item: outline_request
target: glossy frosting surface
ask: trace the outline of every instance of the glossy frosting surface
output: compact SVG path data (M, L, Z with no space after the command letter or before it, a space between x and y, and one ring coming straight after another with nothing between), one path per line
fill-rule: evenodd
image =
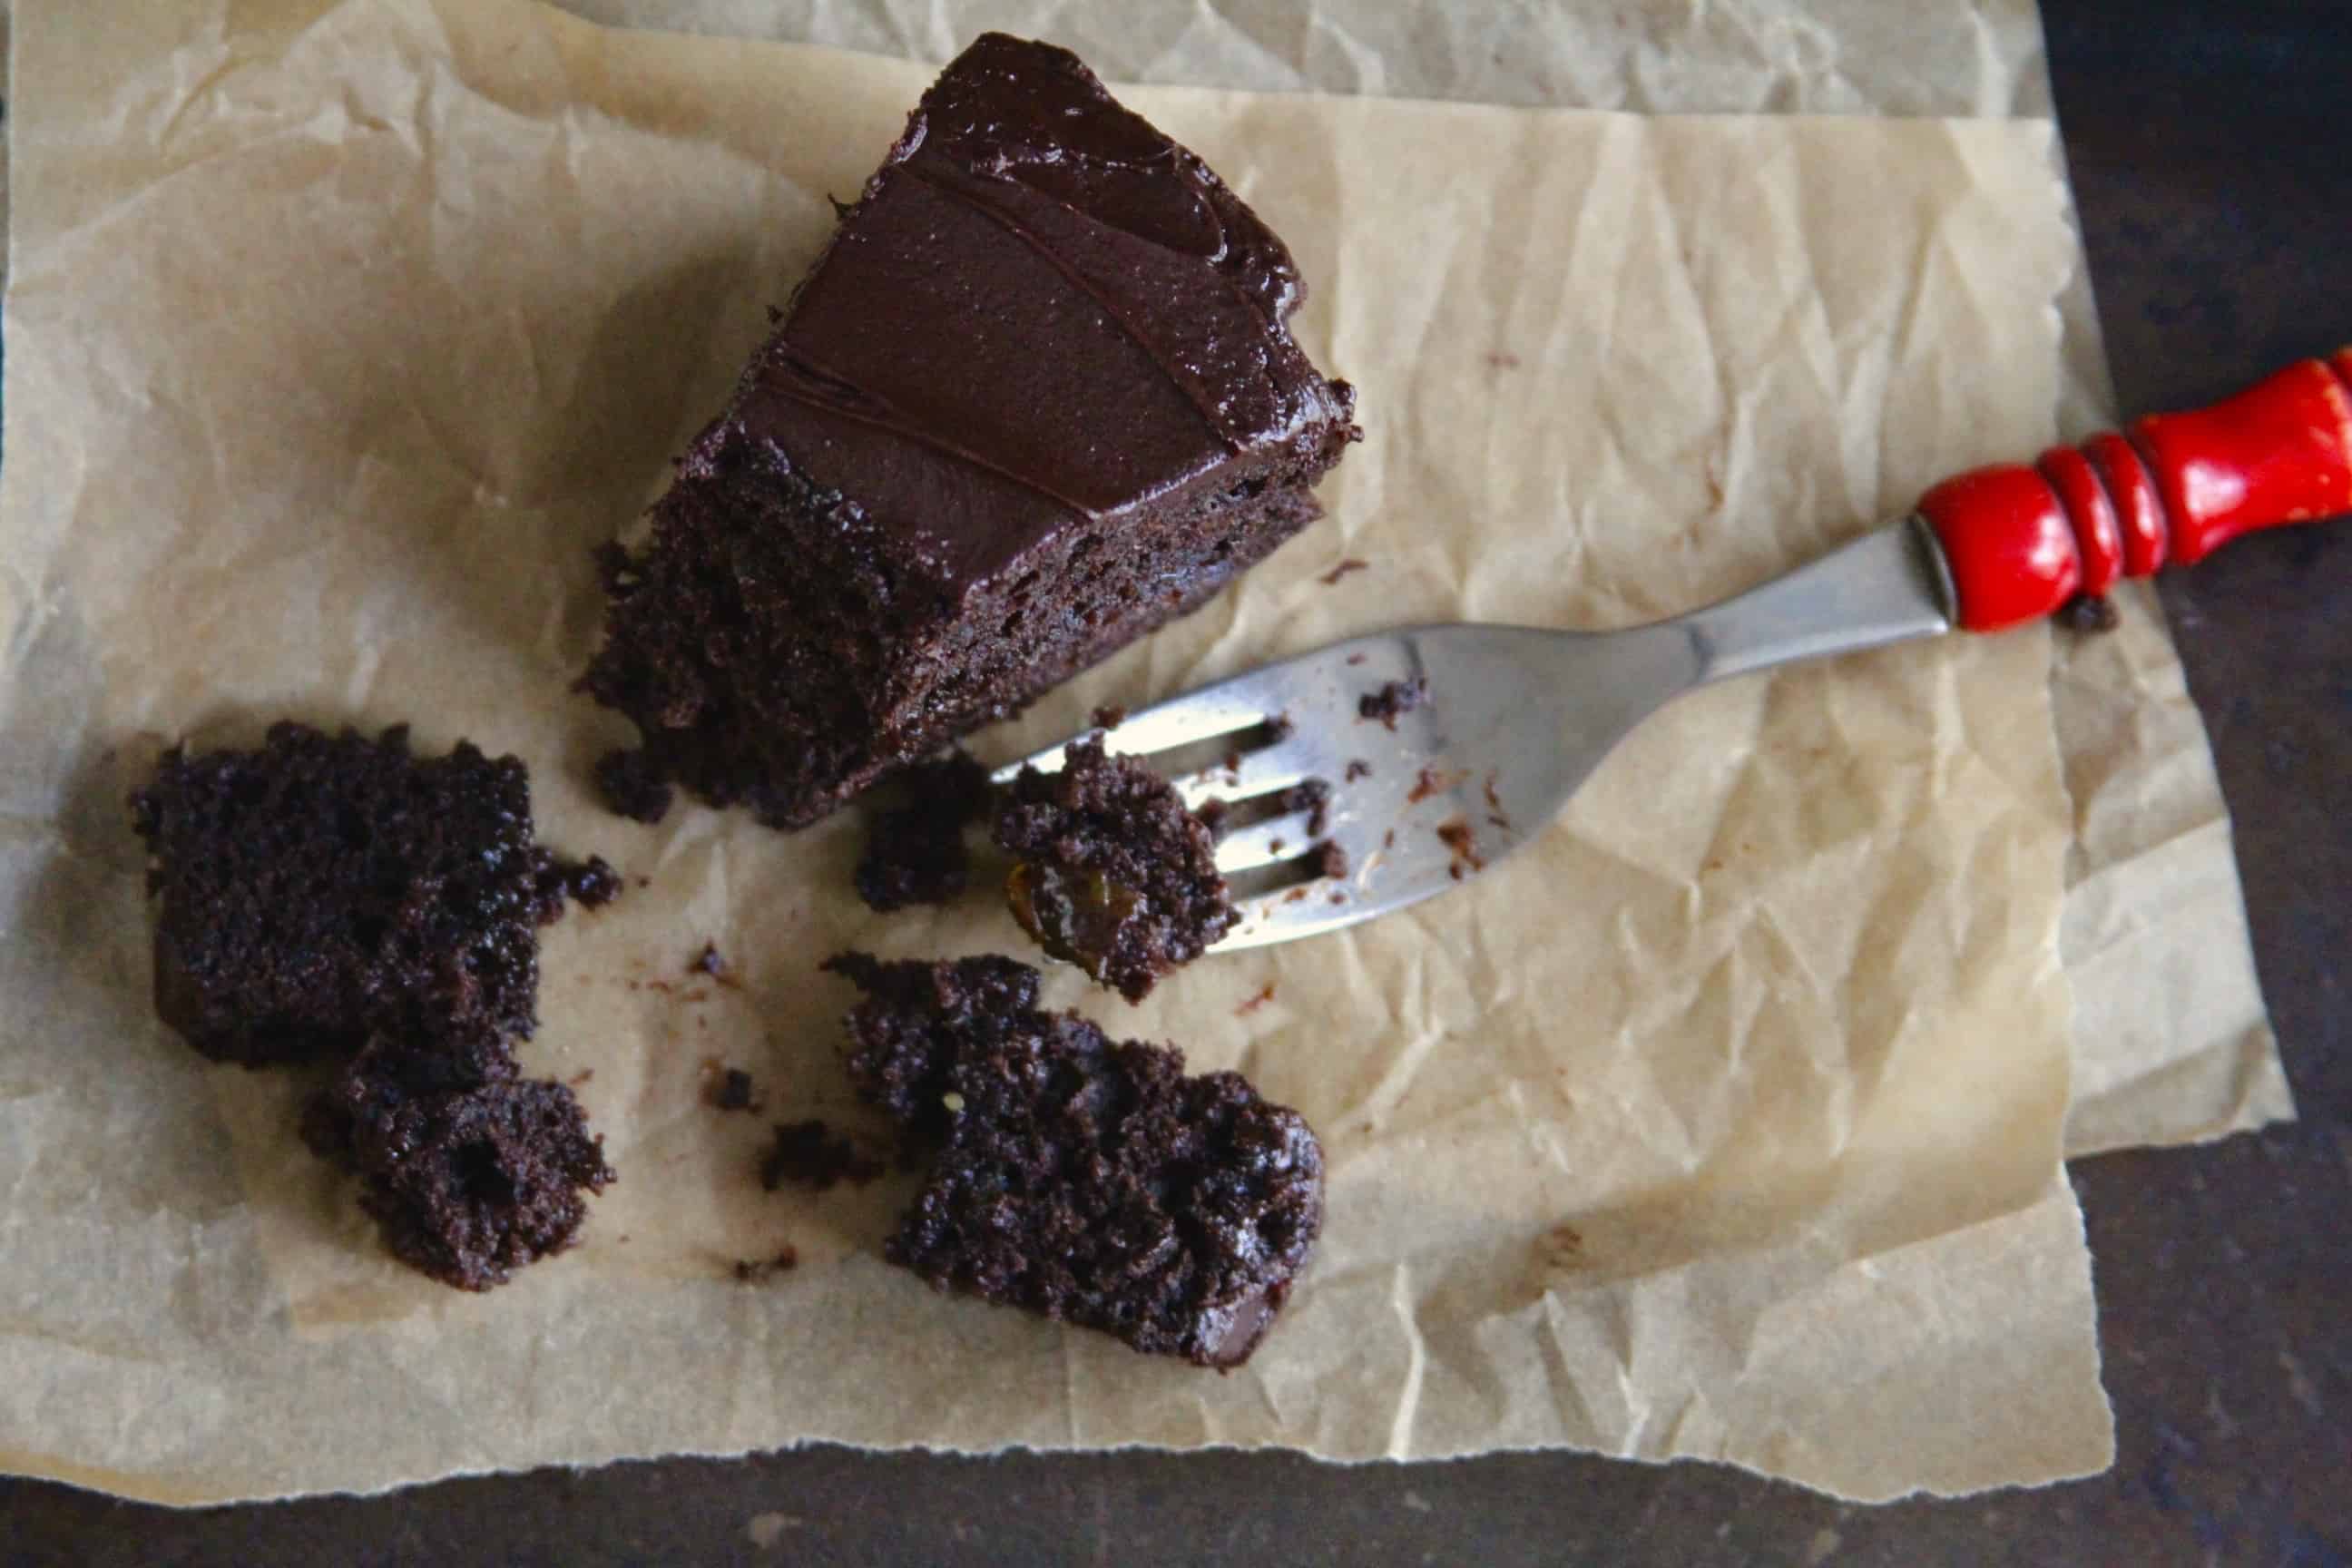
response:
M1286 446L1308 453L1343 437L1352 395L1309 365L1283 326L1301 290L1285 247L1199 159L1118 105L1072 54L993 33L981 38L937 80L756 362L713 437L768 444L816 483L842 491L950 587L987 579L1063 527L1112 518L1212 477L1237 459L1276 458Z

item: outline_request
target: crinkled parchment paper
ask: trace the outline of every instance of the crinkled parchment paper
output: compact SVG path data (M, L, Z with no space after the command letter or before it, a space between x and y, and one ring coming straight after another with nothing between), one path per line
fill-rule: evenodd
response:
M1314 1271L1251 1366L1222 1379L927 1290L876 1257L905 1178L817 1197L759 1193L751 1173L765 1122L701 1103L711 1063L749 1068L775 1114L858 1120L832 1062L841 994L811 965L845 942L932 953L1016 941L986 900L937 916L871 917L845 892L854 822L789 837L693 807L646 829L598 810L583 774L621 727L567 691L599 628L588 549L625 526L709 408L928 77L925 67L828 51L599 30L527 5L157 5L120 29L19 11L0 563L0 1464L185 1501L387 1484L463 1470L831 1439L950 1447L1277 1443L1343 1458L1549 1445L1723 1459L1860 1499L2050 1479L2102 1467L2111 1452L2079 1218L2056 1168L2068 1100L2068 999L2057 946L2071 816L2053 737L2046 636L1950 640L1711 689L1646 725L1537 845L1468 890L1339 938L1206 963L1134 1011L1058 978L1056 998L1251 1075L1323 1131L1331 1213ZM1678 119L1162 89L1129 100L1210 159L1290 237L1316 292L1298 326L1319 363L1362 383L1368 440L1325 491L1333 515L1227 596L1045 702L999 748L1354 628L1445 615L1608 626L1675 612L1792 564L1900 507L1940 473L2047 441L2060 387L2057 296L2074 258L2045 121ZM535 1070L575 1079L621 1173L578 1248L486 1299L446 1293L383 1261L338 1181L292 1141L293 1081L205 1068L152 1019L139 860L119 803L166 738L244 739L280 712L471 738L532 763L543 837L651 881L550 931ZM802 1267L755 1289L729 1268L791 1243ZM685 973L705 940L730 959L734 986Z

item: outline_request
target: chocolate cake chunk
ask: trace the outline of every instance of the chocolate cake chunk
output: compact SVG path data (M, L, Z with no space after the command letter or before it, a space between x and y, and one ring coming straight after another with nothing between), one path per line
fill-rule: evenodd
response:
M707 1092L707 1098L716 1109L727 1111L748 1111L755 1108L754 1080L749 1072L740 1068L729 1068L723 1069Z
M849 1016L851 1079L861 1095L896 1118L930 1158L922 1190L886 1245L886 1257L935 1285L1115 1334L1137 1350L1225 1369L1243 1363L1260 1342L1307 1260L1322 1219L1323 1160L1316 1136L1297 1112L1268 1103L1236 1073L1186 1076L1181 1053L1169 1046L1114 1042L1081 1016L1036 1011L1037 973L1000 956L942 963L889 963L847 953L829 963L867 994Z
M362 1121L378 1121L409 1100L466 1091L517 1079L520 1073L509 1042L483 1029L467 1027L442 1039L425 1040L378 1034L344 1061L305 1106L300 1131L305 1142L320 1156L350 1166L357 1125Z
M553 858L540 878L543 898L560 894L551 906L556 912L547 917L551 920L561 913L562 899L568 899L586 909L599 909L619 899L625 888L621 875L600 856L591 855L584 862Z
M1064 768L1053 774L1024 767L1011 786L994 822L993 841L1020 860L1007 884L1008 901L1017 921L1053 955L1074 963L1133 1002L1147 994L1158 978L1204 952L1238 919L1216 865L1213 826L1187 809L1172 785L1134 757L1108 755L1098 735L1066 747Z
M374 1218L388 1249L409 1265L451 1286L480 1291L508 1281L516 1270L572 1244L585 1216L584 1193L602 1190L614 1177L570 1089L559 1083L499 1076L468 1086L454 1086L420 1074L417 1063L434 1058L404 1043L380 1038L358 1054L310 1107L303 1131L314 1149L362 1177L362 1206Z
M859 1152L850 1137L835 1131L820 1118L776 1125L774 1140L761 1166L762 1186L772 1193L790 1184L822 1193L845 1181L860 1186L883 1173L882 1163Z
M1272 815L1303 813L1307 816L1306 831L1309 837L1319 837L1327 829L1333 790L1328 781L1320 778L1310 778L1276 793L1270 805Z
M446 757L413 756L404 726L372 739L284 722L272 727L259 750L165 754L151 786L132 800L134 826L149 846L151 893L158 900L153 984L158 1014L203 1054L218 1060L258 1065L356 1047L373 1031L431 1041L465 1030L498 1040L532 1032L538 973L537 927L560 914L572 878L534 841L527 773L514 757L491 759L463 741Z
M534 843L526 771L513 757L492 760L463 742L447 757L416 758L398 726L374 740L278 723L259 750L166 754L150 788L133 799L134 826L150 846L150 889L158 899L154 981L159 1014L204 1054L257 1067L320 1054L353 1053L305 1110L303 1135L316 1151L363 1177L363 1202L394 1254L437 1279L480 1290L570 1241L585 1215L583 1195L613 1179L568 1088L520 1079L510 1043L534 1027L539 927L561 915L568 899L598 905L617 895L621 879L603 860L563 861Z
M869 829L867 844L855 872L855 884L862 900L875 910L887 912L912 905L947 903L962 895L969 882L970 858L964 837L965 826L985 816L990 794L987 772L960 749L902 771L904 805L877 813Z
M616 751L604 753L594 768L596 780L607 805L618 815L646 823L658 822L667 812L675 794L672 786L663 778L646 752Z
M787 828L813 822L883 774L997 717L1199 604L1318 515L1308 489L1355 438L1352 389L1315 371L1285 325L1302 297L1297 271L1281 242L1198 158L1118 104L1074 55L991 33L950 64L927 94L717 417L691 444L639 550L606 552L607 638L581 684L639 725L643 750L599 767L621 810L652 812L665 779Z
M1391 681L1359 699L1359 717L1368 721L1377 720L1393 731L1400 717L1423 705L1429 696L1426 677L1416 676L1408 680Z

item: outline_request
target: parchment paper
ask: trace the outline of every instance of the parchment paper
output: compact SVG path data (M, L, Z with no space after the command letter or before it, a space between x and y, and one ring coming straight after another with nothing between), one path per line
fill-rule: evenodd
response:
M853 823L789 838L694 808L646 830L598 811L581 775L618 727L565 690L598 629L587 547L625 526L733 371L929 73L898 61L594 30L527 6L379 2L239 14L162 6L120 31L20 15L0 616L0 908L7 913L0 1454L10 1466L181 1500L385 1485L462 1469L832 1438L957 1447L1277 1442L1342 1458L1565 1443L1643 1458L1716 1457L1862 1499L2052 1479L2104 1466L2111 1450L2078 1215L2055 1170L2067 1089L2066 990L2055 958L2066 812L2039 633L1911 649L1703 693L1643 729L1539 845L1469 891L1339 939L1207 963L1131 1012L1058 981L1056 996L1254 1077L1323 1131L1332 1214L1313 1274L1251 1367L1222 1380L924 1289L875 1256L904 1182L814 1198L759 1194L750 1171L763 1124L700 1103L710 1061L751 1068L776 1113L842 1116L829 990L809 965L843 942L938 952L1012 941L990 908L880 921L845 895ZM2059 374L2053 300L2072 258L2044 123L1629 118L1164 89L1132 100L1234 180L1293 241L1318 291L1299 327L1319 362L1363 382L1369 441L1326 491L1334 516L1224 599L1050 700L997 747L1354 627L1440 614L1611 626L1672 612L1794 563L1896 507L1937 473L2046 440ZM543 835L652 879L614 908L551 931L535 1069L574 1078L622 1172L580 1248L486 1300L455 1297L382 1261L335 1180L293 1145L290 1082L203 1068L149 1016L137 855L117 803L165 737L241 738L279 711L469 736L532 762ZM760 1289L723 1276L789 1240L802 1268ZM684 964L713 939L741 988L688 984ZM1334 587L1318 578L1341 554L1373 563Z

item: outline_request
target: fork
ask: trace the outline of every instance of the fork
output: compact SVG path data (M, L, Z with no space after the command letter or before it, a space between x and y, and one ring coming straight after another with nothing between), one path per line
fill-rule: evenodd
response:
M1215 948L1227 952L1311 936L1372 919L1462 885L1532 840L1633 727L1680 694L1721 679L1959 630L1992 633L2077 605L2095 613L2117 580L2198 561L2239 533L2352 510L2352 347L2326 360L2304 360L2230 399L2192 414L2155 415L2024 464L1975 468L1932 487L1909 514L1748 593L1668 620L1599 634L1481 624L1423 625L1360 636L1226 679L1135 712L1103 731L1107 750L1151 761L1194 807L1223 800L1236 825L1220 839L1217 858L1243 917ZM1317 778L1331 786L1317 822L1280 793ZM1025 765L1056 771L1066 740L996 772L1001 785ZM1345 876L1320 876L1326 842L1345 856Z

